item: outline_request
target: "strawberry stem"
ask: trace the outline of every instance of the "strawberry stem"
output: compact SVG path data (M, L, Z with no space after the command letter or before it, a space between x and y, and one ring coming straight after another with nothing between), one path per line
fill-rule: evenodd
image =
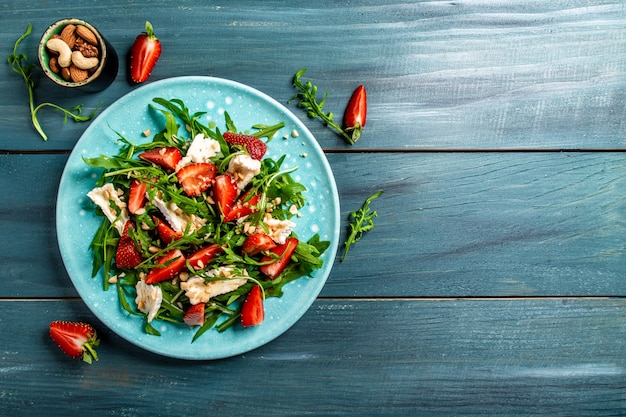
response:
M94 330L93 334L89 335L87 341L82 344L83 351L82 360L87 363L91 364L94 360L98 362L98 356L95 349L100 344L100 340L97 337L97 335Z
M146 21L145 29L147 35L150 40L156 40L157 38L154 33L153 27L151 23L148 21Z

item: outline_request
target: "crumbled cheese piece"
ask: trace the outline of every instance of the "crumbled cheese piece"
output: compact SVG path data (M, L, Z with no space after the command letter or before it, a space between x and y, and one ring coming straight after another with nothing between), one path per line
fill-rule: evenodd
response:
M190 223L189 231L191 232L199 229L204 226L207 220L193 214L189 215L185 213L178 207L176 203L170 200L166 202L162 200L159 196L155 196L151 203L158 208L165 218L166 221L175 232L183 233Z
M144 280L139 280L136 285L136 289L137 295L135 299L138 309L147 315L147 321L151 322L156 316L163 300L161 288L158 286L146 284Z
M294 129L293 131L292 129L291 136L295 138L299 136L299 135L298 131Z
M233 291L248 282L246 278L232 276L233 266L222 266L217 269L214 269L207 272L207 276L212 277L222 277L225 279L207 282L202 277L198 276L191 277L186 281L180 283L180 288L185 291L185 295L189 298L190 303L193 305L200 303L206 303L213 297Z
M211 138L207 138L201 132L195 136L188 149L186 154L177 165L177 170L190 163L208 163L212 161L209 159L215 156L220 152L220 146L219 142Z
M261 161L254 159L247 155L242 153L237 155L230 160L227 172L233 176L237 183L238 189L241 191L249 184L253 177L259 174L261 169Z
M120 235L122 234L125 224L129 218L126 208L126 203L121 201L112 183L108 183L101 187L97 187L90 191L87 195L93 202L101 208L104 214L118 230ZM115 209L111 207L111 201L119 210L119 215Z
M268 230L268 235L278 244L284 244L286 240L294 229L296 225L289 220L280 220L272 218L271 215L266 215L263 222L267 226Z
M209 162L211 158L215 157L220 151L220 144L218 141L211 138L207 138L203 136L197 135L191 145L187 153L187 156L191 154L192 162Z

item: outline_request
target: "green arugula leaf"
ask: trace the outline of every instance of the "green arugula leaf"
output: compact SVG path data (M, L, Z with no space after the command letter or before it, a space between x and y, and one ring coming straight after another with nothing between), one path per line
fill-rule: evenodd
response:
M53 103L45 102L40 104L35 107L35 83L33 79L33 70L37 66L33 63L29 63L27 55L23 53L17 53L22 41L30 35L32 31L32 25L29 23L25 32L16 41L13 48L13 53L8 57L8 61L13 71L21 76L26 85L29 95L29 105L32 124L44 141L49 139L40 124L36 115L42 108L49 107L62 112L64 116L63 124L70 118L77 122L83 122L88 121L94 118L97 112L99 106L94 109L92 113L86 116L82 115L82 104L66 109Z
M256 124L251 127L259 131L252 133L253 136L260 138L264 137L268 139L268 143L272 139L277 132L285 126L283 121L279 123L271 126L262 124Z
M378 191L366 199L363 205L359 210L351 212L350 215L351 220L349 225L350 229L350 233L345 243L345 249L341 261L343 261L348 253L350 246L360 240L365 232L371 230L374 226L373 218L377 216L377 211L370 211L369 204L375 199L381 195L384 191Z
M335 115L331 112L326 112L323 108L328 96L328 92L325 93L324 98L319 101L317 97L318 87L309 81L303 83L301 79L302 75L306 72L306 69L301 69L293 76L293 84L299 91L287 102L289 103L294 100L298 100L298 106L302 108L306 111L308 117L312 119L320 118L325 125L333 129L347 141L351 146L355 143L351 136L338 124L333 119Z

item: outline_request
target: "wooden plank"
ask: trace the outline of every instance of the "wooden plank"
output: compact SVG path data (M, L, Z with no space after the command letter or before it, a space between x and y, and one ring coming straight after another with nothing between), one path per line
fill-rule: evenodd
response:
M338 184L343 224L340 242L346 240L348 212L359 208L367 196L380 189L386 192L371 205L378 213L374 229L352 248L344 262L336 261L322 297L362 296L481 297L567 295L619 296L626 294L625 265L625 209L626 167L622 153L387 153L377 154L375 168L370 154L328 154ZM6 196L0 213L0 241L3 246L0 297L54 297L76 295L62 266L56 243L54 216L56 189L67 155L0 155L0 187Z
M623 273L625 258L624 201L621 194L625 179L623 154L617 153L439 153L411 155L392 154L376 157L380 164L373 168L369 155L331 155L332 166L337 176L344 214L357 208L366 196L379 189L387 190L371 208L377 210L376 227L352 249L345 262L336 264L323 295L344 294L400 296L404 294L425 296L622 295L626 290ZM372 169L384 170L372 175Z
M0 211L1 285L0 296L22 297L43 296L76 296L77 294L70 282L62 262L58 246L55 228L55 210L58 185L68 155L9 155L0 155L0 188L3 194Z
M0 396L0 415L27 416L44 409L49 416L65 415L72 410L104 415L206 415L211 414L247 416L268 415L278 416L311 415L381 416L413 415L436 416L468 415L517 416L545 415L564 416L601 416L620 415L626 406L626 333L623 323L624 299L580 299L399 301L319 300L298 323L275 341L250 353L224 360L203 362L180 361L157 356L130 345L101 326L79 302L37 301L0 301L0 334L12 336L0 338ZM99 362L89 365L65 357L47 337L47 323L58 318L93 321L102 338Z
M64 6L65 14L75 14L97 25L122 57L119 77L109 89L94 95L65 95L43 79L37 89L38 102L50 101L69 107L82 102L88 112L101 103L102 110L135 87L127 84L125 55L137 33L142 30L146 6L152 10L150 18L165 48L150 81L184 75L210 75L236 80L264 91L284 104L295 93L290 80L298 69L308 67L307 77L330 95L326 108L340 117L349 95L359 82L366 85L370 94L367 132L355 148L432 149L623 149L626 130L624 99L626 95L626 14L622 2L574 0L530 2L392 2L366 1L350 7L324 2L303 5L274 1L255 2L241 1L217 5L195 0L178 3L118 2L104 1L91 8ZM0 122L3 127L0 149L70 149L84 130L85 124L62 124L62 116L45 109L40 116L51 139L44 145L30 127L26 91L17 75L6 65L0 67ZM41 12L49 7L45 1L0 4L4 18L0 44L10 46L31 22L35 33L22 47L34 63L38 35L56 18ZM349 147L318 121L310 120L292 103L289 107L302 117L324 147Z

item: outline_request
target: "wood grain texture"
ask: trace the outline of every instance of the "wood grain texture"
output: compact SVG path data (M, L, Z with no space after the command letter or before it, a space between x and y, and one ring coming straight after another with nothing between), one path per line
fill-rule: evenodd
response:
M334 2L237 1L224 3L195 1L149 3L125 1L106 1L88 6L63 5L63 16L45 12L58 6L42 1L0 3L3 20L0 42L5 54L30 21L35 32L22 46L34 62L38 37L55 19L72 14L96 24L122 57L119 76L113 85L99 94L62 97L61 89L42 79L37 90L38 102L51 101L67 106L84 103L86 112L101 104L102 109L135 87L128 84L125 57L136 34L142 30L146 7L164 50L150 81L182 75L208 75L231 79L256 87L285 104L294 93L290 79L299 68L308 68L307 77L330 94L326 108L340 116L351 92L360 82L367 86L369 94L368 128L357 148L434 149L624 149L626 135L626 6L620 1L563 0L534 2L450 1L366 1L348 6ZM60 115L45 109L40 116L51 140L44 146L30 126L26 90L7 64L0 68L0 122L3 127L0 149L70 149L86 127L82 124L62 124ZM310 120L292 103L289 107L302 117L324 147L349 147L318 121Z
M626 164L622 153L549 153L428 153L424 154L384 153L376 155L374 171L371 154L327 154L339 188L342 218L340 245L345 241L349 212L359 208L367 196L378 190L386 190L370 207L378 213L375 228L351 249L345 261L339 262L340 250L322 297L402 297L603 296L620 296L626 294L626 281L623 277L626 263L626 209L623 191L626 187ZM0 285L0 296L33 297L54 297L75 295L61 262L57 247L54 216L57 187L67 155L0 155L0 189L5 190L7 198L0 220L0 241L4 242L2 279Z
M626 361L624 357L626 334L623 324L623 299L543 300L508 300L408 301L324 300L316 302L306 315L280 338L252 352L225 360L192 362L162 358L132 346L98 324L81 302L35 301L10 302L0 301L0 329L3 335L12 331L12 338L0 337L0 414L25 417L45 409L48 416L84 413L106 416L184 415L291 416L311 415L338 416L457 416L461 415L520 416L542 415L561 416L618 416L626 406ZM65 357L46 335L49 322L58 318L80 319L93 322L102 339L98 362L90 366ZM30 330L13 332L15 320Z
M251 416L624 416L626 408L625 246L626 132L626 2L615 0L494 1L490 0L431 1L385 0L294 2L241 0L225 2L190 0L150 2L125 0L86 2L0 0L0 92L0 416L75 416L224 415ZM34 32L21 46L33 63L39 37L48 25L67 16L81 17L97 26L122 58L117 80L106 90L96 94L69 93L35 74L37 102L54 102L67 108L83 102L85 112L104 108L139 86L128 84L126 54L148 18L163 44L163 52L149 82L182 75L216 76L248 84L276 98L305 122L327 154L339 188L342 220L340 243L347 237L348 215L375 191L386 190L373 204L376 227L352 248L344 263L337 258L322 293L298 323L274 341L252 352L219 361L180 361L148 353L116 336L96 319L76 293L62 263L55 231L55 199L67 155L89 124L66 123L59 113L44 108L38 117L51 139L43 143L31 126L26 88L6 62L14 42L32 22ZM304 77L330 93L324 108L340 117L351 91L361 82L368 88L368 123L361 140L352 148L317 120L311 120L289 99L296 93L290 81L299 68L308 68ZM47 335L48 324L55 319L91 321L101 335L100 361L90 366L64 357Z

